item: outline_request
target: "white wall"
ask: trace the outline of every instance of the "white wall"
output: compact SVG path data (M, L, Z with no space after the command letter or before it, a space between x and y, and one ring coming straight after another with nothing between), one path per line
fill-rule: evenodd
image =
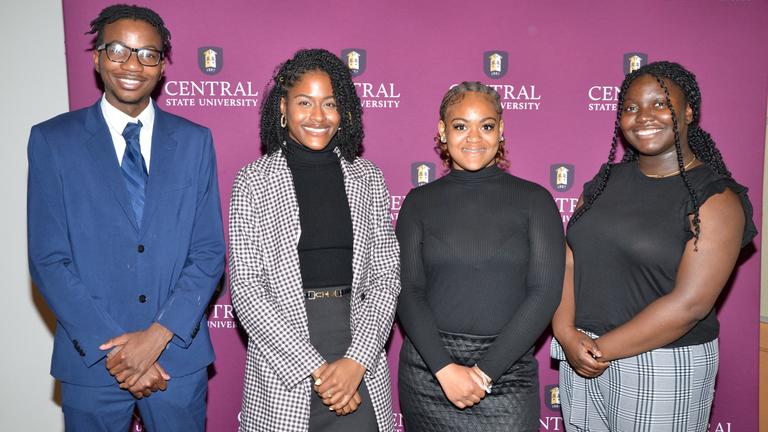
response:
M0 129L2 133L0 140L0 172L1 210L0 237L2 244L0 251L0 273L3 277L0 326L0 431L63 431L63 418L58 402L58 389L48 373L52 346L52 330L55 320L40 297L32 288L27 265L26 232L26 145L31 125L68 110L63 22L61 0L3 0L0 4L0 28L3 44L3 63L0 75Z

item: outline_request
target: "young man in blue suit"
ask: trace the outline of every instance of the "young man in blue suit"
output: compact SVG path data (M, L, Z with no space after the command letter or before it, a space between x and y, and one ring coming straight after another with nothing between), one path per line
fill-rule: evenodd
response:
M105 8L91 24L91 33L96 33L93 61L104 85L104 95L94 106L63 114L33 127L29 141L28 228L29 256L32 277L57 318L51 373L62 383L62 403L67 431L127 431L136 405L148 431L204 431L207 367L214 359L204 311L222 275L225 249L214 150L210 130L160 110L150 97L162 75L171 37L161 18L151 10L136 6L116 5Z

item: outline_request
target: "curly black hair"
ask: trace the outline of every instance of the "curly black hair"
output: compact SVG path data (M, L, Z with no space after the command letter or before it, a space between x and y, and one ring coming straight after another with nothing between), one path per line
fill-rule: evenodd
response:
M162 41L163 58L169 58L171 49L171 36L170 31L166 28L163 20L157 13L148 8L134 5L121 4L117 4L106 7L102 10L97 17L90 22L90 30L84 34L96 34L93 44L93 50L103 43L103 30L105 26L121 19L143 20L153 26L158 32Z
M448 90L443 97L439 110L440 121L446 122L447 109L451 106L461 101L467 93L472 92L479 93L487 96L500 119L503 113L503 109L500 96L496 90L491 87L476 81L465 81ZM453 161L447 148L447 144L442 142L439 132L434 138L435 146L435 151L441 159L446 169L450 169ZM495 156L495 161L498 166L504 169L509 168L509 163L506 157L506 149L503 136L502 135L497 152Z
M605 189L609 180L614 161L620 133L620 121L622 116L624 97L631 83L640 76L649 75L654 77L665 93L667 105L671 112L674 130L674 138L680 177L688 190L693 205L694 245L698 242L700 231L699 203L685 169L679 133L679 127L675 110L671 102L667 81L682 89L685 104L691 108L693 113L692 120L688 126L687 139L689 147L696 157L707 165L715 172L731 179L731 174L724 162L721 154L711 136L700 127L701 94L694 74L677 63L661 61L648 64L627 75L622 83L618 97L617 114L614 126L614 132L608 159L601 171L598 183L589 197L585 197L583 205L575 212L569 221L569 228L586 212L587 212ZM638 160L639 153L631 146L626 146L626 151L621 162Z
M272 85L262 103L261 110L260 137L262 153L271 154L280 149L285 149L288 131L280 125L280 101L287 96L288 90L296 84L305 73L312 71L323 71L330 77L333 93L340 117L340 127L328 145L338 147L342 157L351 162L362 153L362 144L364 136L362 120L362 107L348 68L336 55L324 49L303 49L296 52L292 58L278 66Z

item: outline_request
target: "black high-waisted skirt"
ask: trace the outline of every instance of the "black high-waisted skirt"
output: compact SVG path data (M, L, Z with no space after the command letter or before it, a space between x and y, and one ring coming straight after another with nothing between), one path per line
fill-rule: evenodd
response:
M328 363L341 359L351 343L350 316L350 295L339 297L305 301L311 342ZM372 403L363 380L358 389L363 401L355 412L342 416L338 416L322 403L322 399L314 391L311 398L309 432L364 432L379 431ZM322 288L325 289L344 289L350 286Z
M454 406L447 398L439 384L409 339L405 338L401 351L398 376L400 404L407 432L482 431L486 432L501 431L538 431L539 404L538 367L532 348L507 370L492 386L492 391L478 404L462 410ZM495 340L495 336L479 336L441 332L442 342L455 363L465 366L473 366L484 354Z

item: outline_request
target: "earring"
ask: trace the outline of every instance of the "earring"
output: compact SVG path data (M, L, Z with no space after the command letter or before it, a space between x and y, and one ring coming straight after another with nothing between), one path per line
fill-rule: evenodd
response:
M446 136L443 134L440 135L440 140L442 143L446 143L447 141Z
M499 139L499 143L503 143L505 140L505 138L502 134Z
M280 124L282 128L286 128L287 124L287 122L286 118L284 114L281 114L280 123Z

